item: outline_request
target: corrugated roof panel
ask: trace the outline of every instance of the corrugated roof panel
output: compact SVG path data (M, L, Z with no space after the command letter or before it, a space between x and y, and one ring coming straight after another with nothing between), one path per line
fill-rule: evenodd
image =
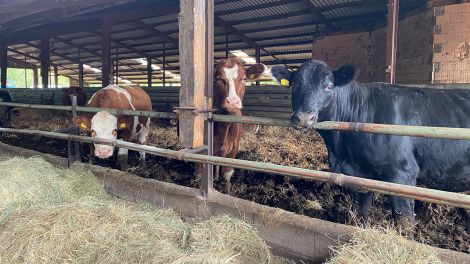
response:
M215 1L215 4L214 9L216 12L219 11L226 11L234 9L243 8L241 7L256 6L262 4L269 3L273 3L280 2L280 0L252 0L248 1L244 0L231 0L229 1Z
M291 24L302 23L312 21L312 23L314 23L310 15L300 15L302 16L286 17L278 17L280 18L273 20L269 20L271 21L263 23L255 22L248 22L240 25L236 25L235 27L240 30L249 30L256 29L263 30L263 29L265 25L269 25L270 27L277 26L287 26Z
M302 11L306 11L300 3L294 3L278 6L276 6L271 8L255 9L248 11L237 13L229 14L221 16L221 18L228 22L235 21L247 20L248 23L250 19L255 19L264 17L273 16L286 16L290 13Z

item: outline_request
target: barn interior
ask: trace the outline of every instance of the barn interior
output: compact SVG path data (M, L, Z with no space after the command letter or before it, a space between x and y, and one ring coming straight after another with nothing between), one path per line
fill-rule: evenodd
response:
M51 1L26 0L22 1L1 1L0 6L0 33L2 45L2 65L7 63L9 67L32 69L34 78L27 81L29 87L55 87L57 76L65 76L71 79L72 85L103 87L109 83L136 84L143 86L178 86L180 81L178 27L179 2L170 0L149 1L113 0L87 1ZM381 45L358 39L358 34L370 35L387 26L387 0L258 0L254 1L238 0L215 0L214 61L232 55L239 56L248 63L261 62L267 65L285 65L293 69L312 57L322 59L336 66L342 59L363 66L371 60L355 47L359 40L362 49L374 49L374 45L385 51ZM400 20L425 12L438 3L430 4L424 0L400 1L399 12ZM363 68L364 80L385 81L385 53L377 56L375 66L377 73ZM386 43L386 37L384 33L377 41ZM402 29L398 27L399 42ZM6 83L2 81L2 87L6 87Z
M248 64L260 62L269 66L284 65L294 70L311 58L322 60L335 68L348 63L358 66L361 71L359 79L366 82L386 82L417 85L432 84L450 87L454 84L470 83L470 29L468 25L470 2L461 0L208 0L214 3L214 36L208 41L214 45L214 63L229 56L237 56ZM185 69L180 60L180 1L168 0L28 0L16 1L0 0L0 52L1 88L9 88L8 70L14 68L31 72L31 78L25 74L25 84L0 91L8 91L14 103L56 105L61 103L61 95L59 78L67 78L70 86L86 87L88 96L111 83L122 85L135 84L145 87L151 97L155 111L170 112L181 103L179 89L192 90L192 86L183 87L181 77ZM332 188L325 184L313 184L308 181L292 180L276 175L241 170L234 176L234 196L308 216L342 224L355 225L357 219L350 213L353 202L344 187ZM260 135L250 135L243 139L239 158L313 170L328 170L324 143L318 135L306 137L287 128L269 127ZM463 252L470 252L470 239L463 230L461 212L452 207L428 205L435 215L433 221L422 223L421 232L416 238L429 244ZM285 119L291 116L291 91L274 83L268 77L248 87L245 108L252 116ZM152 170L137 169L133 173L145 178L174 183L197 189L201 183L194 180L193 167L185 163L155 156L151 158ZM0 141L60 156L67 157L67 142L39 137L10 136L0 132ZM47 130L57 130L71 124L51 111L47 111L46 118L33 115L15 128ZM155 126L149 145L176 150L181 150L175 127L161 127ZM390 218L384 210L378 208L374 213L374 219ZM315 148L313 152L297 146L298 142ZM385 207L383 198L377 207ZM155 173L166 169L167 175ZM452 238L448 233L459 234Z

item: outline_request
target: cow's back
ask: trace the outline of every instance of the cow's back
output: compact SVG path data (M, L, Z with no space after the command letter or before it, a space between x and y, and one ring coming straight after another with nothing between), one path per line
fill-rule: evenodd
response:
M115 85L111 85L97 91L92 97L88 103L88 106L93 107L132 110L152 111L152 107L151 100L148 94L141 88L137 86L121 87Z

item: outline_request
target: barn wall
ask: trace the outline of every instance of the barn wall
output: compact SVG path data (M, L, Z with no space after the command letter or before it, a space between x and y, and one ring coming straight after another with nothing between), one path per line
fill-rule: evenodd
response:
M358 78L362 81L371 81L369 74L370 67L369 63L370 51L370 37L368 32L362 32L360 33L356 33L337 35L327 36L320 39L316 39L313 44L312 51L313 58L316 59L325 61L330 67L337 68L348 63L352 63L362 71Z
M386 48L387 39L386 28L381 28L370 32L366 32L329 36L316 40L313 44L313 58L323 60L333 67L337 67L347 63L352 63L360 68L361 72L359 76L359 80L368 82L385 80ZM413 84L431 83L433 38L433 26L434 17L432 8L430 10L406 18L399 21L398 32L397 73L396 79L398 83Z
M398 40L396 82L406 84L429 84L432 80L432 76L433 34L433 27L432 27L434 20L433 9L411 16L400 21L398 27Z
M461 4L451 5L435 8L435 15L436 23L434 29L434 47L433 70L433 75L434 83L438 84L449 83L470 83L470 3L465 3Z

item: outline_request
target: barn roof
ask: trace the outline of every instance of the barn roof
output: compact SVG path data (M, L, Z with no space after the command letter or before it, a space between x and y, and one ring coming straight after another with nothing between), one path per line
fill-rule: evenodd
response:
M0 0L0 35L9 37L9 46L8 55L11 60L39 66L39 41L42 34L47 34L51 36L50 47L51 64L58 66L59 74L78 79L77 64L81 62L87 65L85 69L85 83L101 82L101 49L100 22L102 17L108 17L113 21L112 34L112 58L119 58L119 76L137 83L147 81L146 66L139 59L151 57L156 69L163 68L163 45L165 52L167 75L179 74L178 43L178 21L179 1L171 0L22 0L16 1ZM295 67L310 57L313 39L329 34L340 34L349 32L366 31L385 25L387 9L386 0L215 0L215 52L216 60L225 56L226 50L241 50L250 55L255 57L255 46L261 47L261 61L269 65L282 64ZM400 2L400 10L402 14L424 8L427 0L409 0ZM155 70L153 76L156 80L162 78L162 70ZM178 81L173 78L167 81Z

